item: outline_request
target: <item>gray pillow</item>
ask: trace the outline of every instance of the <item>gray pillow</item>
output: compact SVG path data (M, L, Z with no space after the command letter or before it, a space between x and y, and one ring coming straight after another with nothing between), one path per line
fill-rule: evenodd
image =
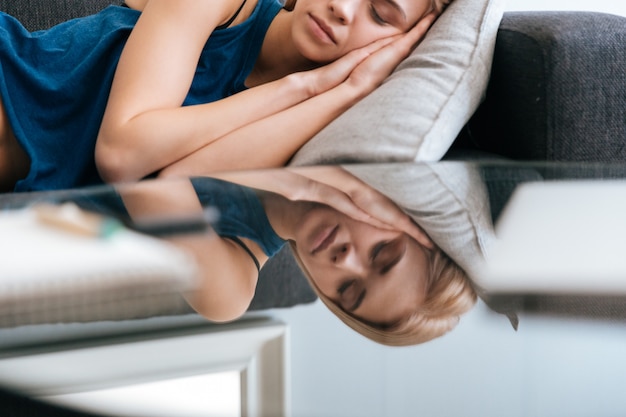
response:
M440 160L483 99L489 76L497 31L504 11L504 0L454 0L434 24L423 41L416 49L379 88L329 125L305 145L292 159L291 165L311 165L323 163L403 161L433 161Z

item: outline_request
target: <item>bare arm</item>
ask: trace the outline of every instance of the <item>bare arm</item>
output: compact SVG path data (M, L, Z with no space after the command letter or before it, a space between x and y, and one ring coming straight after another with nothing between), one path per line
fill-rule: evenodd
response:
M330 70L309 72L290 76L243 92L217 102L202 105L181 107L191 84L202 49L214 28L229 16L240 5L240 0L149 0L123 51L117 70L96 146L96 162L102 178L107 182L135 180L157 171L187 156L238 128L272 115L295 105L342 82L354 67L367 55L362 50L329 66Z
M256 267L250 257L240 246L209 231L192 234L188 233L167 237L166 240L188 253L194 258L198 273L198 284L194 291L185 294L187 301L197 312L212 321L228 321L238 318L246 311L254 295L258 274ZM174 181L146 181L118 187L128 213L134 221L158 220L165 221L182 217L187 218L202 214L203 209L191 182L186 180ZM268 258L254 241L242 239L257 258L262 266Z
M407 34L383 41L368 47L367 57L361 61L343 82L311 98L256 122L251 123L232 132L185 158L167 167L161 172L161 176L175 176L200 175L221 170L268 168L284 166L301 146L333 120L359 100L375 89L412 50L422 38L434 20L435 15L429 15L422 20Z

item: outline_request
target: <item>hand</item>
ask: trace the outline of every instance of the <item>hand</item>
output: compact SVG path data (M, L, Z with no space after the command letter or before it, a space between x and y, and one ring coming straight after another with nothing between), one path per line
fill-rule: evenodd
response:
M344 82L361 62L377 51L393 42L396 37L389 37L374 42L361 48L352 51L332 62L312 70L294 74L302 79L302 83L309 89L309 96L312 97L323 93Z
M422 40L439 14L433 12L424 17L410 30L406 34L393 36L390 42L376 50L358 64L348 77L347 82L357 88L363 97L367 95L381 84L403 60L407 58L414 49Z

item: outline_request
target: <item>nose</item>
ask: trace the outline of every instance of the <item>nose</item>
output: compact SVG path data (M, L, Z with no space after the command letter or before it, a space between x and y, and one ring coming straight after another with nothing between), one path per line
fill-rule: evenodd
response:
M360 257L357 251L350 243L341 243L332 248L331 255L331 262L337 267L356 276L362 276L366 275L366 268L365 264Z
M343 24L347 24L351 22L355 12L357 0L329 0L329 8L331 12L336 18L339 22Z

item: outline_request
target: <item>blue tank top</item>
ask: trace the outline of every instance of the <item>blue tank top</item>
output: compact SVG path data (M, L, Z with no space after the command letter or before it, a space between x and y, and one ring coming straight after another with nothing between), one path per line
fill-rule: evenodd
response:
M259 198L253 189L233 183L211 178L191 178L192 183L199 200L203 207L215 207L219 213L219 219L213 226L218 235L225 237L231 236L248 238L256 242L268 257L274 256L286 242L276 234L269 221Z
M11 125L16 137L32 160L29 175L15 186L15 191L48 190L70 188L101 183L94 161L95 143L107 101L116 66L125 43L140 14L137 10L111 5L98 14L68 21L49 29L30 33L15 19L0 12L0 93ZM193 82L183 105L199 104L215 101L246 89L244 83L254 66L268 27L282 6L277 0L259 0L252 15L242 24L214 32L203 50Z

